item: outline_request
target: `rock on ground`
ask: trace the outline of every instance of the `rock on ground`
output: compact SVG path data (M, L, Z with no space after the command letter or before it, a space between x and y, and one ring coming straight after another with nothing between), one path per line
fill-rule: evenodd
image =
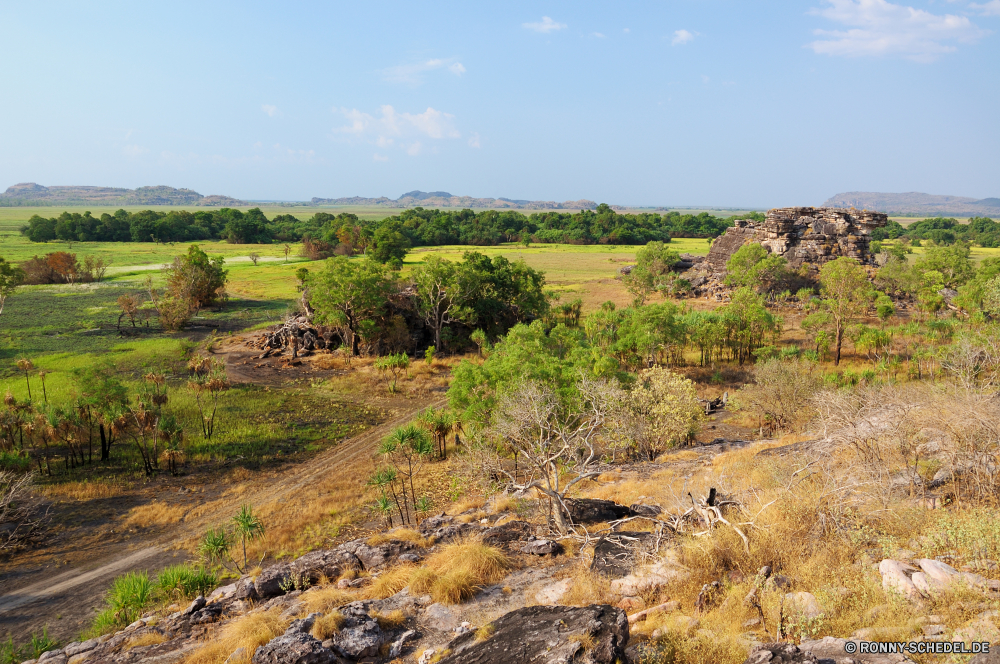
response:
M550 664L611 664L617 661L626 661L625 650L629 636L627 617L622 610L607 605L594 605L586 607L542 606L525 607L508 613L489 624L485 629L491 636L482 641L474 631L463 634L450 642L447 648L450 654L440 660L441 664L509 664L513 662L546 662ZM593 643L591 647L584 647L583 642Z
M628 506L620 505L612 501L595 499L582 499L566 499L565 504L574 523L589 524L611 521L627 517L632 513Z

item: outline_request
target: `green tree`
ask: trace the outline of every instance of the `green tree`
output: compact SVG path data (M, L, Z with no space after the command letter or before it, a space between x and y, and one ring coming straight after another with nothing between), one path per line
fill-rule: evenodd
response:
M423 265L415 268L411 276L415 294L415 303L418 312L434 333L434 349L441 349L441 330L446 325L458 322L474 324L475 310L469 305L480 288L480 277L475 271L465 264L456 264L436 256L429 256Z
M191 245L186 255L176 257L171 265L166 269L167 285L167 295L188 302L194 311L218 303L222 297L228 273L223 267L225 261L222 256L209 257L198 245Z
M17 287L21 285L24 281L26 276L24 271L20 268L9 263L0 256L0 313L2 313L5 302L8 297L13 294Z
M769 292L775 290L786 277L788 272L787 263L784 257L772 254L758 243L749 243L744 245L734 253L726 263L726 274L725 283L730 286L741 287L751 287L761 292Z
M823 306L829 312L835 337L835 365L840 365L843 337L846 327L852 323L866 312L874 296L874 290L869 282L867 273L853 258L841 257L827 263L821 267L819 277L822 288Z
M763 347L766 343L780 335L782 328L782 319L767 310L763 297L747 286L736 290L732 295L730 303L719 309L721 324L724 330L725 346L729 348L732 358L742 365L754 357L754 352Z
M383 223L375 230L373 238L373 247L368 250L367 254L371 259L384 264L394 259L402 262L412 245L410 241L401 230L401 225L397 223Z
M376 326L375 319L385 308L389 298L396 290L396 279L385 267L370 259L351 260L343 255L327 259L323 272L307 275L306 282L309 288L309 303L316 309L318 321L339 327L353 354L358 356L361 337L372 332Z
M416 497L413 479L419 472L426 458L433 454L434 450L433 444L430 434L424 429L412 423L394 429L387 437L383 439L379 447L379 453L390 462L399 474L403 488L403 500L406 504L406 489L408 484L410 503L416 512Z
M636 305L642 305L653 292L662 291L670 287L676 276L671 269L679 260L679 254L672 249L668 248L664 242L655 241L649 243L643 248L636 252L636 264L629 273L623 276L623 282L629 292L633 294Z
M975 276L975 268L971 259L971 249L968 243L963 243L946 246L939 246L929 247L924 255L917 260L916 267L922 274L933 269L941 274L944 286L951 288L956 288L966 283Z

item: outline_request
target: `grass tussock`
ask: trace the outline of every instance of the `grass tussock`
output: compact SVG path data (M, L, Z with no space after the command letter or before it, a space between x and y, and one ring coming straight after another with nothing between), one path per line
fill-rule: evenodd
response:
M425 548L432 545L433 541L413 529L399 528L392 531L381 533L369 538L366 544L373 546L383 544L394 540L410 542L422 548Z
M185 660L185 664L223 664L239 647L244 649L245 657L239 660L230 660L230 664L249 664L252 655L258 647L267 643L284 632L290 622L279 618L280 612L275 609L263 612L247 614L224 625L218 637L196 651Z
M123 525L127 527L143 527L165 525L176 523L185 515L185 509L180 506L169 505L161 502L155 502L133 508L124 519Z
M317 618L310 633L317 639L321 641L331 638L342 628L345 622L344 616L339 611L333 611Z
M327 613L356 599L356 596L346 590L340 589L333 585L313 588L302 594L300 599L305 605L307 614L316 612Z
M159 632L151 631L130 639L125 647L126 650L144 646L157 645L165 642L169 639L165 635Z
M560 602L566 605L577 606L585 606L593 604L616 604L617 598L611 590L610 579L602 575L592 571L586 567L580 566L576 570L572 577L572 583Z
M412 594L430 594L434 601L446 604L458 604L471 599L480 588L498 582L503 579L512 567L510 559L500 550L475 540L466 540L446 545L429 557L423 566L401 565L382 574L368 590L368 596L374 598L386 598L408 586Z
M410 564L403 564L382 572L364 592L364 596L369 599L384 599L397 593L408 586L417 566Z
M132 488L128 483L97 479L93 481L87 480L61 483L44 487L42 491L48 498L79 501L83 502L91 500L114 498L122 496Z
M380 627L385 630L395 629L404 625L408 618L402 610L395 610L387 613L377 612L372 616L377 622Z

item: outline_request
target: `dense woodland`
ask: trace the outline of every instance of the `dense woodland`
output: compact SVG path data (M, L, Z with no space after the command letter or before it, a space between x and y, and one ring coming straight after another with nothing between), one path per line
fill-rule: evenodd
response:
M574 213L546 212L527 216L516 211L457 211L414 208L380 221L365 221L350 213L332 214L319 211L306 221L287 214L268 219L257 207L246 212L229 208L194 212L180 211L145 211L130 213L123 210L95 217L88 212L82 214L66 212L55 218L32 217L22 231L31 241L178 242L222 239L234 244L309 241L315 252L327 255L356 253L385 245L398 246L466 245L485 246L514 241L527 242L589 244L644 244L650 241L669 241L671 237L716 237L732 225L731 221L703 213L697 215L674 213L618 214L605 204L596 209Z
M988 217L974 217L964 224L953 218L936 217L917 221L905 227L891 219L885 228L875 229L872 233L872 239L879 241L889 239L906 239L919 246L920 242L929 240L938 245L949 245L958 242L968 242L982 247L993 248L1000 246L1000 224Z

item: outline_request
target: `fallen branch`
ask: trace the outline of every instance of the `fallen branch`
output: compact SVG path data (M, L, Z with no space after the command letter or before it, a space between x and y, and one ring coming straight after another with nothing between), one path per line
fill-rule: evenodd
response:
M667 606L670 602L668 601L628 616L628 622L630 625L635 623L644 621L651 613L665 610Z

